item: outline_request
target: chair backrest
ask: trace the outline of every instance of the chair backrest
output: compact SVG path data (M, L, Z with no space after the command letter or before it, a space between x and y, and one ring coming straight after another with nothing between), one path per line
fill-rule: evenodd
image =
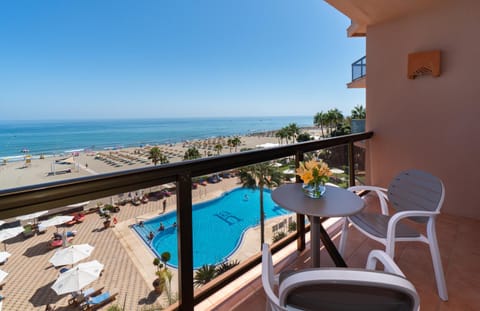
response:
M404 311L419 310L419 297L413 285L405 277L379 271L372 271L361 269L331 268L305 269L290 275L281 282L279 293L279 305L287 306L287 310L315 310L344 311L349 310L380 311Z
M280 307L278 298L274 291L274 270L273 263L270 251L270 248L268 244L264 243L262 246L262 284L269 304L272 309L276 311L283 311L287 309Z
M400 173L393 179L388 188L388 198L393 208L399 211L417 210L422 211L440 211L444 200L444 185L440 179L426 172L418 170L408 170ZM427 222L429 217L411 217L412 220L419 222Z

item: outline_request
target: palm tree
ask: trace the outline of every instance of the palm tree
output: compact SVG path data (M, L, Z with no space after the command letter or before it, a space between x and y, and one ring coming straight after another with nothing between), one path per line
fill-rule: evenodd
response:
M287 130L290 135L292 137L292 141L293 143L295 139L300 132L300 129L296 123L291 123L287 126Z
M287 138L287 134L286 133L285 128L281 128L283 129L278 130L275 135L275 136L279 138L280 145L284 141L282 140ZM288 144L288 141L287 142Z
M201 157L201 156L197 148L195 147L191 147L185 152L184 156L184 160L193 160Z
M148 159L151 159L154 164L155 165L156 165L160 162L162 164L168 163L169 162L168 159L161 151L158 147L154 147L150 149Z
M203 285L214 279L217 273L215 265L210 265L206 264L201 267L201 268L197 270L194 276L194 286L198 287Z
M270 188L278 186L281 182L281 174L276 167L271 166L268 162L264 162L248 166L240 169L240 177L243 187L253 189L259 189L260 193L260 217L261 239L261 246L264 242L264 212L263 191L265 187Z
M354 107L351 112L351 118L354 119L365 119L366 117L366 113L365 109L362 105L358 105Z
M325 137L324 131L324 127L326 124L326 122L327 114L322 111L315 114L314 119L314 124L319 127L320 127L321 131L321 136L324 137Z
M220 154L223 148L223 145L221 144L216 144L214 147L214 148L217 153L217 155L221 155Z
M237 152L237 148L241 143L241 139L237 136L235 136L231 141L233 147L235 148L235 152Z

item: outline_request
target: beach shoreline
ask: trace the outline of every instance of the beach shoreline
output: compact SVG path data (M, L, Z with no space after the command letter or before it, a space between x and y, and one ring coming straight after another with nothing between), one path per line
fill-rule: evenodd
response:
M119 171L154 166L148 158L148 150L153 147L149 145L141 147L130 147L107 150L83 150L77 149L68 154L39 157L40 156L31 157L27 162L26 157L21 161L0 163L0 184L2 190L19 187L88 176L115 172ZM247 149L261 149L260 145L268 144L272 147L280 143L275 135L276 131L267 131L238 136L242 143L236 147L229 147L227 143L230 137L220 136L206 139L186 140L175 143L156 145L167 156L170 163L182 161L185 153L191 146L197 148L202 157L228 154ZM313 136L318 136L318 128L302 128L303 132L308 132ZM222 150L218 153L215 149L216 144L222 145Z

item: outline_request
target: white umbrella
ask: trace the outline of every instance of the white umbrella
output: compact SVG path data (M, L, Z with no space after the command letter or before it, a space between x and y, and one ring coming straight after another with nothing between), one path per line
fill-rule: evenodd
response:
M55 226L65 223L72 220L75 217L73 216L66 216L60 215L62 216L56 216L49 219L41 222L39 223L39 227L46 228L46 227Z
M48 211L44 210L46 211L41 211L29 214L16 217L17 220L19 220L23 221L37 218L48 213Z
M329 170L334 174L342 174L345 172L342 170L337 168L333 168Z
M6 221L0 220L0 221L0 226L6 223L4 222Z
M18 226L18 227L9 228L1 230L0 233L0 242L7 240L16 236L24 231L24 229L22 226ZM4 244L4 247L6 251L6 244Z
M84 263L81 263L69 270L61 274L52 286L51 288L59 295L79 291L84 287L99 278L100 274L103 269L104 265L100 263L96 260Z
M24 230L25 229L21 226L16 227L10 228L0 230L0 242L14 237L23 232Z
M3 281L8 274L8 273L2 270L0 270L0 283L3 282Z
M0 253L0 263L2 263L6 261L8 257L9 258L11 255L11 254L5 251L1 252Z
M73 264L77 262L90 256L94 248L94 247L88 244L81 244L79 245L72 245L66 248L61 249L57 251L49 261L51 263L55 266L59 266Z

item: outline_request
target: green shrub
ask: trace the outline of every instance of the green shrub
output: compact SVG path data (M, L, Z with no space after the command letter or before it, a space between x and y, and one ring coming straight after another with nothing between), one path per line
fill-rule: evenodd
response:
M238 260L234 260L232 261L226 261L216 266L216 276L217 276L233 268L239 264L240 263Z
M297 230L297 225L295 221L292 221L288 226L288 232L292 232Z
M287 234L285 232L281 231L275 233L272 239L273 244L274 243L284 238Z

